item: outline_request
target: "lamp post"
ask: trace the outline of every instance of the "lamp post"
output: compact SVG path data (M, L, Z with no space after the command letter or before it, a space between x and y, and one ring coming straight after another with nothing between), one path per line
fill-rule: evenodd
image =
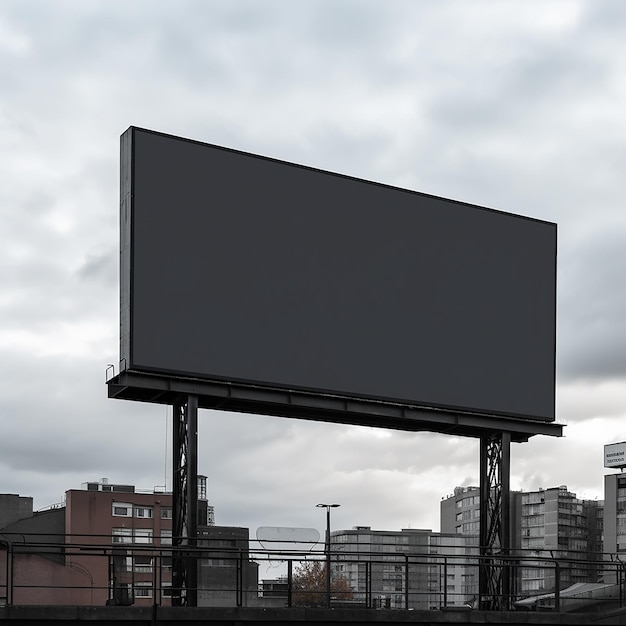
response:
M316 505L315 507L326 508L326 528L325 545L326 567L326 608L331 608L331 577L330 566L331 562L330 555L330 509L339 507L339 504L327 504L321 503Z

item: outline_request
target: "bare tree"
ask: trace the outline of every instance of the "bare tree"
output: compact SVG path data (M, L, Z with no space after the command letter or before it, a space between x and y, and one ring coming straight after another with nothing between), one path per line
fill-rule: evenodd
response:
M292 601L294 606L323 607L326 602L326 564L321 561L306 561L295 569L292 580ZM331 599L344 601L353 599L353 591L346 578L336 577L331 581Z

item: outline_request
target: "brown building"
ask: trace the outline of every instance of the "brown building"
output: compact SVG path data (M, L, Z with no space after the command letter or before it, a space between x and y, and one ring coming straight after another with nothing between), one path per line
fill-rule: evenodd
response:
M0 602L17 604L84 605L124 604L150 605L154 603L168 604L171 587L171 556L166 551L172 540L172 494L162 492L138 493L134 486L109 484L104 478L101 482L85 483L82 490L67 490L65 505L39 513L32 513L32 498L0 496L1 516L11 522L0 529Z
M3 494L0 498L0 504L3 508L2 518L11 521L0 529L0 604L40 604L65 605L74 603L76 589L89 583L81 569L66 566L63 546L65 527L65 512L62 506L44 511L34 513L32 509L32 498L24 498L11 494ZM29 501L29 506L24 508L18 500Z
M10 494L0 495L0 519L7 522L0 530L0 604L87 605L171 605L172 586L172 494L163 491L139 492L131 485L112 484L103 478L100 482L83 483L82 489L66 491L65 503L45 512L32 513L32 499ZM213 509L206 500L206 477L199 475L198 606L251 606L260 604L258 594L258 566L249 556L249 530L245 528L215 526Z
M139 493L131 485L113 485L104 481L100 483L85 483L85 489L66 491L65 521L66 537L66 559L72 566L81 568L89 576L91 588L83 590L82 601L73 604L123 604L152 605L156 600L160 604L167 604L171 589L171 556L163 548L172 544L172 494L163 492ZM105 560L95 547L107 547L108 556ZM89 590L89 601L85 596Z

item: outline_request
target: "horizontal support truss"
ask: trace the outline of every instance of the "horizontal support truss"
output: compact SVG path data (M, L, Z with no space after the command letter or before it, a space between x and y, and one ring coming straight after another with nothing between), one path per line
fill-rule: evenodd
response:
M552 422L438 409L394 402L372 400L296 390L269 388L255 385L181 377L127 370L108 381L108 396L114 398L174 405L182 395L196 395L199 408L219 409L237 412L278 416L414 431L428 431L459 436L482 437L495 431L509 433L512 441L526 441L532 436L539 434L562 437L562 426Z

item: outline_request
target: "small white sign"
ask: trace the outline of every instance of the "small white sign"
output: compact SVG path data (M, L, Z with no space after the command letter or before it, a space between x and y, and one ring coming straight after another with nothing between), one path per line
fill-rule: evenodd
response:
M604 468L617 468L626 467L626 442L609 444L604 446Z

